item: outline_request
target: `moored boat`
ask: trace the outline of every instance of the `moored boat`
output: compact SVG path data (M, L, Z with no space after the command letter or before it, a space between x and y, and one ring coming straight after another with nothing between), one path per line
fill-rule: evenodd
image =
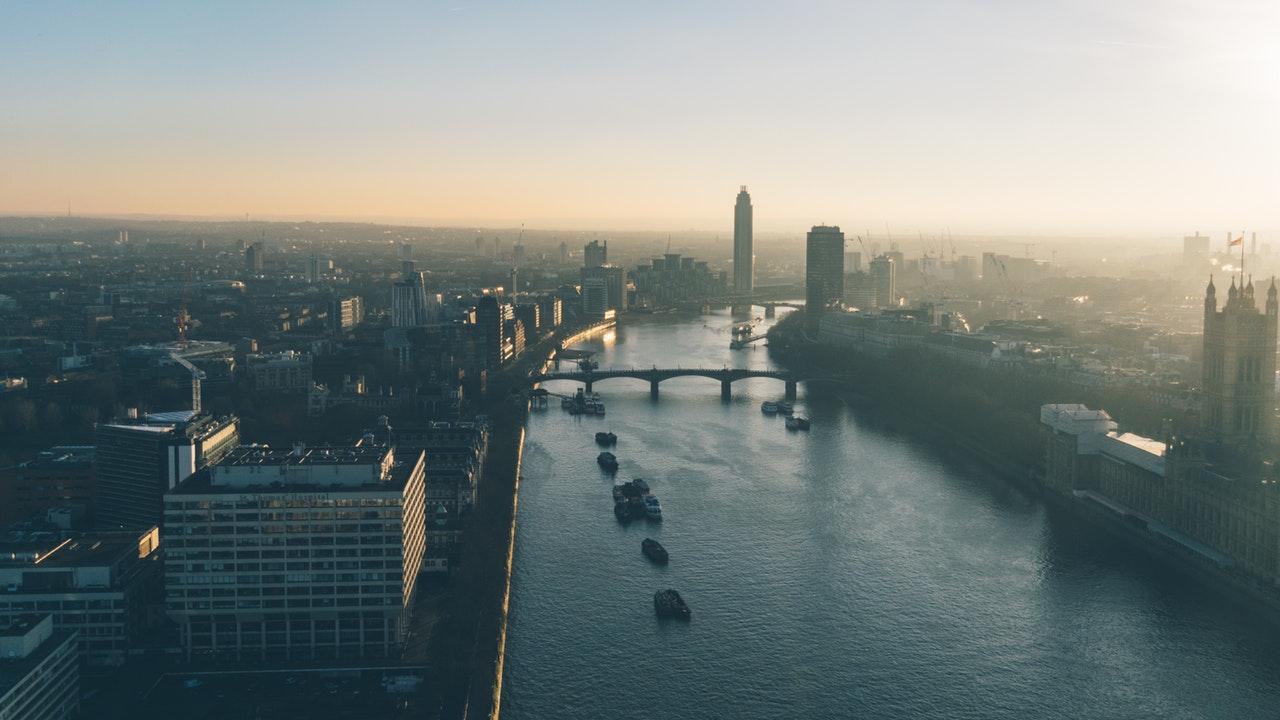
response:
M631 485L642 494L647 494L650 492L650 488L644 480L640 478L636 478L631 481Z
M796 416L791 416L786 419L786 425L787 429L804 430L810 429L810 421L802 417Z
M687 620L691 618L691 612L676 589L658 590L654 596L654 605L656 614L660 617L674 617Z
M617 440L617 436L612 432L595 432L595 442L600 445L607 446L616 444Z
M792 402L784 400L776 402L777 410L780 414L791 416L794 410L794 406Z
M662 520L662 511L660 503L656 497L650 494L646 494L642 496L644 504L646 516L652 520Z
M664 564L669 561L669 556L667 550L657 541L651 538L645 538L642 542L642 551L645 556L655 563Z
M777 403L770 401L764 401L761 405L761 409L763 413L770 414L776 414L778 411L778 407Z
M615 455L610 452L606 451L601 453L597 457L597 462L605 471L616 471L618 468L618 462Z

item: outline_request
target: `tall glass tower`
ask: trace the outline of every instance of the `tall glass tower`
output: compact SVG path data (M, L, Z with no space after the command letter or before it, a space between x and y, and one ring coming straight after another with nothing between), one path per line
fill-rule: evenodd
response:
M744 184L737 196L734 212L734 289L737 295L750 295L753 291L753 210L747 188Z

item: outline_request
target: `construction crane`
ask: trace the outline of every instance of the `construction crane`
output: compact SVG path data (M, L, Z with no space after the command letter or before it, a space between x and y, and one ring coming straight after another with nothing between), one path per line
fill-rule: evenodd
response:
M191 376L192 394L192 409L193 413L199 413L201 410L201 383L207 376L205 372L197 367L185 358L179 355L175 351L170 353L170 358L175 362L190 372Z
M185 341L185 333L189 324L188 304L189 302L190 290L193 274L193 268L189 268L188 273L183 292L180 310L175 318L175 322L177 326L178 341L181 342Z

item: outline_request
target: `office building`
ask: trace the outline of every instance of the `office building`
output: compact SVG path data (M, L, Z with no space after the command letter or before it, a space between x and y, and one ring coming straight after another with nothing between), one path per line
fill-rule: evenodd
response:
M51 448L32 460L0 470L0 526L7 526L19 520L25 520L54 508L65 509L73 519L70 525L78 529L92 522L96 506L96 485L94 469L94 448L90 446L65 446Z
M394 283L392 289L392 327L415 327L433 323L433 309L430 305L422 272L417 270L413 260L402 260L402 279Z
M97 526L104 529L141 529L161 524L163 494L196 471L217 460L239 444L238 421L233 417L216 418L187 411L156 413L99 424L95 427L96 465L98 492Z
M311 389L313 382L313 358L311 354L290 350L276 353L250 353L246 355L246 374L255 390L272 392L305 392Z
M737 295L750 295L753 291L753 210L746 185L741 187L736 200L734 212L734 290Z
M51 613L55 631L75 631L85 664L99 666L120 666L143 635L153 626L151 610L162 601L162 568L159 561L159 530L154 526L141 531L85 533L69 539L47 531L15 534L0 544L0 626L16 620L22 614L38 611Z
M186 658L228 661L308 661L343 658L398 657L407 635L424 545L424 453L398 452L388 447L296 448L290 451L244 446L203 472L193 476L165 496L167 611L178 627Z
M824 310L829 304L842 302L844 294L843 280L844 235L837 226L814 226L806 237L806 292L805 327L810 334L816 337Z
M1210 279L1204 300L1202 429L1207 442L1250 452L1274 441L1275 387L1278 300L1275 282L1270 283L1264 311L1257 307L1252 280L1245 284L1241 276L1242 287L1237 287L1235 277L1231 282L1226 303L1218 310L1214 282Z
M54 631L49 615L27 614L21 616L8 626L0 626L0 718L7 720L61 720L78 716L80 707L78 654L73 633Z

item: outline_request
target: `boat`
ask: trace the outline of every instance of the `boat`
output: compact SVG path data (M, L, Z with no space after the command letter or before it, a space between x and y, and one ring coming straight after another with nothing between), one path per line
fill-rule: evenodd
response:
M784 400L775 402L778 412L781 414L790 416L794 410L794 405L789 401Z
M640 478L636 478L630 484L642 494L647 494L650 492L650 488L644 480Z
M666 564L669 559L668 551L657 541L651 538L645 538L642 542L642 552L648 559L656 563L662 564Z
M600 445L607 446L616 444L617 440L617 436L612 432L595 432L595 442Z
M802 417L796 416L791 416L786 419L786 425L787 429L800 430L810 430L810 421Z
M763 413L770 414L775 414L778 412L778 408L777 403L770 401L764 401L761 405L761 409Z
M612 495L615 502L621 501L624 497L624 487L628 484L624 481L618 480L613 485Z
M662 520L662 511L660 503L656 497L650 494L642 495L646 516L652 520Z
M691 618L691 612L678 592L674 589L658 590L654 596L654 605L656 614L660 617L674 617L687 620Z
M599 454L597 458L597 462L605 471L616 471L618 468L618 462L615 455L610 452L606 451Z

